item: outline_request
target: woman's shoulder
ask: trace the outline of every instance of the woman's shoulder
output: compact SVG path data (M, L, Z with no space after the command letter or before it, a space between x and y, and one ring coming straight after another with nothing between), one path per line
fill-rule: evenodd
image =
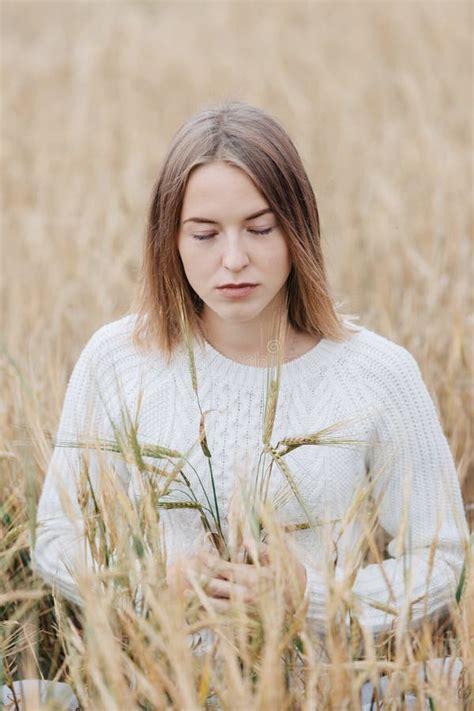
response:
M104 324L97 328L90 337L86 345L91 351L113 350L117 347L125 347L133 345L132 336L137 316L134 314L127 314L118 319Z
M115 320L104 324L94 330L85 341L80 354L80 359L89 361L97 364L101 361L106 360L118 352L133 351L133 346L132 335L136 316L132 313Z
M366 327L357 327L344 344L344 366L347 372L353 377L359 376L366 381L373 382L374 386L380 385L381 387L413 378L418 379L420 375L420 371L417 361L408 348L393 340L381 334Z
M147 351L136 344L133 337L134 330L138 315L131 313L113 321L105 323L94 331L83 348L80 358L94 364L96 369L101 371L134 368L140 365L149 365L152 360L155 366L165 362L161 352L157 350Z
M348 339L343 347L344 357L340 359L335 374L335 380L342 396L349 402L357 402L357 407L369 413L375 423L388 417L394 426L396 421L400 430L403 420L408 418L408 413L425 413L433 409L432 399L417 361L408 348L385 336L368 328L363 328Z

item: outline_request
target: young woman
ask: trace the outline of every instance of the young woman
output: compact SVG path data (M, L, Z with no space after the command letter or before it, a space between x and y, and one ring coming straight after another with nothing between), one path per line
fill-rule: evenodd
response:
M386 561L365 565L361 557L351 584L360 625L376 634L386 631L409 607L413 624L451 604L460 577L468 533L455 466L434 406L413 357L404 348L367 329L356 327L337 313L328 286L321 247L318 212L313 190L296 148L283 128L265 112L244 103L228 102L205 109L188 120L176 133L155 184L148 220L139 303L130 314L99 329L84 347L68 384L57 439L82 442L87 431L112 440L124 406L137 418L139 440L187 453L199 437L203 411L207 445L212 457L214 484L224 538L228 532L227 514L238 471L255 477L262 454L268 458L282 440L307 436L334 426L332 447L306 442L286 452L285 462L299 493L296 497L281 468L274 467L268 484L292 554L294 576L289 575L288 585L296 585L314 627L324 630L328 599L326 572L328 538L331 542L335 580L344 579L364 530L361 492L369 493L376 504L379 523L390 537ZM85 546L78 495L81 448L55 447L38 507L38 528L34 559L38 572L65 597L81 604L74 573L90 559L90 550ZM222 559L201 547L202 522L196 511L167 510L162 513L170 582L207 571L206 594L216 607L224 608L236 590L252 602L268 561L266 546L260 546L261 565ZM265 433L263 424L267 374L279 342L283 343L280 383L273 427ZM189 477L203 505L205 501L197 476L209 493L212 488L209 463L198 445L189 454ZM141 484L135 470L115 457L113 465L119 483L130 497L138 496ZM195 358L190 371L189 344Z

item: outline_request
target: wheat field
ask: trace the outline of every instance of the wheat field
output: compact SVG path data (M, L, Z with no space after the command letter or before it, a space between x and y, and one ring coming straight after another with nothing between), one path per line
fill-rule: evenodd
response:
M157 663L131 608L114 613L112 591L98 611L90 598L82 635L63 619L64 610L29 567L29 535L50 452L45 433L55 431L68 378L81 349L94 330L128 311L137 283L148 204L162 156L179 124L206 104L223 99L245 100L270 112L284 125L299 149L316 193L330 283L341 311L359 315L359 322L406 347L416 358L438 411L455 459L471 531L474 519L474 463L472 433L472 189L473 7L469 2L363 1L232 2L1 1L1 135L2 145L0 405L0 542L1 683L24 677L66 680L77 690L83 709L205 708L213 672L206 659L195 670L188 655L179 663L181 608L174 610L175 662ZM367 659L355 656L340 641L323 674L313 670L314 695L283 686L272 657L259 667L258 689L237 682L232 661L223 655L223 678L235 701L221 708L357 709L354 692ZM474 631L471 577L467 578L464 607L452 625L457 653L472 672ZM397 649L370 661L372 675L386 668L409 675L410 665L422 658L420 641L415 654ZM432 708L467 708L473 697L453 698L434 683L428 694ZM113 674L87 632L102 620L100 646L107 646ZM441 656L434 637L424 648L428 658ZM127 637L129 658L119 639Z

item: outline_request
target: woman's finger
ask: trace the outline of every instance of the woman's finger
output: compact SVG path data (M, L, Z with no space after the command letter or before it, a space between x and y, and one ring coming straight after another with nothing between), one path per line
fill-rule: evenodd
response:
M261 565L268 565L270 562L270 556L269 552L270 550L268 544L259 541L259 543L252 539L245 539L243 542L243 546L252 559L252 562L259 561Z
M229 599L208 597L207 600L211 608L216 612L224 613L228 613L232 608L232 604Z
M240 584L218 578L213 578L204 586L204 590L207 595L218 598L225 598L229 599L234 596L242 599L248 602L248 598L252 597L247 587Z
M254 572L249 565L229 562L220 560L213 568L214 577L218 577L232 582L239 583L250 582L253 578Z
M267 585L271 584L272 577L271 570L267 567L258 567L253 565L243 564L228 564L219 570L222 576L220 589L225 590L229 589L225 583L230 585L237 586L237 593L239 587L247 590L243 597L246 602L253 602L263 592ZM213 579L217 579L216 575Z

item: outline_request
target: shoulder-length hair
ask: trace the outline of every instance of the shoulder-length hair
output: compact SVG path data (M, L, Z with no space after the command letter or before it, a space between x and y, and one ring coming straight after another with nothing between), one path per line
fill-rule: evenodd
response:
M135 307L137 316L133 334L134 343L148 348L157 346L169 361L175 349L184 339L183 326L202 343L202 334L199 323L204 304L187 280L178 250L177 239L186 185L192 170L201 165L216 161L226 162L245 171L268 202L287 240L292 265L287 282L286 302L289 322L298 331L337 341L348 339L348 330L333 304L326 274L321 246L319 217L314 192L295 145L280 124L263 110L243 102L226 101L205 108L188 119L176 132L163 162L153 190L146 232L140 282Z

